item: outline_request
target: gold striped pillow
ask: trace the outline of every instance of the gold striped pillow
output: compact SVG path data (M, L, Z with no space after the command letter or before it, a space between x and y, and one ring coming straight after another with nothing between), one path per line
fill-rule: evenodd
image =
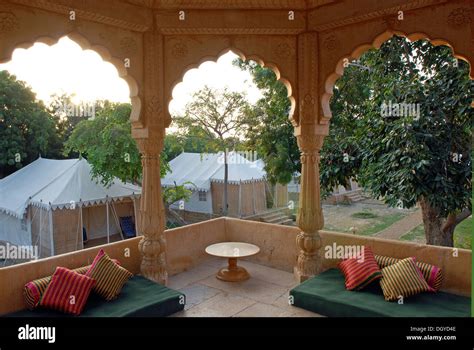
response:
M133 274L124 268L115 264L105 252L101 249L94 260L90 268L85 275L95 280L96 280L93 290L108 301L112 300L118 297L123 286Z
M435 290L429 286L425 280L419 268L418 268L414 259L410 257L388 266L382 269L382 278L380 281L381 288L382 288L385 300L389 301L393 301L397 300L401 297L409 297L424 292L432 292Z
M416 266L420 269L422 273L424 278L430 287L437 291L441 288L443 280L443 274L442 269L434 265L422 262L416 261ZM397 258L377 255L376 255L375 254L375 258L380 269L382 269L386 267L394 264L402 260Z

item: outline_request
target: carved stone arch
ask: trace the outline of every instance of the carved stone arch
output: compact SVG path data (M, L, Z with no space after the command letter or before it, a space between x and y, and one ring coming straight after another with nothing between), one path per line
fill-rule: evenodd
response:
M470 75L471 79L474 79L472 65L467 56L456 52L452 44L448 40L440 38L431 38L425 33L419 32L411 33L407 33L400 31L392 30L388 30L376 36L374 40L370 43L359 44L349 55L346 55L338 60L334 71L327 76L324 83L324 91L321 97L321 104L323 115L323 119L326 123L331 119L332 115L330 108L330 100L333 94L333 89L336 82L343 74L345 62L358 59L365 52L373 48L380 48L382 44L391 38L396 35L406 37L409 41L428 40L432 45L437 46L443 45L450 48L454 57L466 61L470 67Z
M79 20L75 23L71 23L65 16L45 11L35 10L27 11L21 7L11 6L5 7L0 5L0 22L3 18L4 22L0 23L0 40L2 44L0 48L0 64L11 60L14 50L18 48L27 49L37 43L43 43L50 46L54 45L62 38L67 36L76 43L84 50L91 50L95 52L105 61L112 64L117 70L119 76L126 81L129 87L132 106L131 120L139 120L141 112L141 106L140 89L142 77L142 66L140 57L141 53L141 36L125 30L120 30L102 24ZM124 60L130 53L130 45L133 45L132 63L128 69L125 65ZM116 36L119 31L121 39L116 43L109 42L111 37ZM127 44L122 38L131 38ZM29 25L21 25L25 22Z
M296 61L296 39L292 37L268 37L265 41L279 41L279 45L271 45L262 47L262 38L256 39L249 36L236 37L220 36L207 37L203 36L167 36L165 40L165 105L168 106L172 99L172 91L177 84L183 81L184 76L189 70L197 68L202 64L208 61L216 62L221 56L231 51L244 60L253 60L263 67L269 68L275 73L277 78L287 89L291 104L290 117L294 113L296 105ZM171 121L168 108L166 108L166 120ZM205 45L199 44L205 40Z

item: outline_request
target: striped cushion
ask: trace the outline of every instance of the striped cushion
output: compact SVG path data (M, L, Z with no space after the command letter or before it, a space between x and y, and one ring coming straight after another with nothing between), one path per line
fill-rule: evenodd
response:
M23 292L25 301L29 309L33 309L37 307L42 296L51 280L52 276L48 276L43 278L34 280L29 282L25 284ZM91 265L71 270L77 273L83 275L87 272Z
M31 281L25 284L23 291L24 299L26 304L29 309L33 309L37 307L42 296L47 287L51 280L52 275L42 278ZM91 265L81 267L71 270L77 273L84 275L89 270ZM120 265L120 261L113 259L114 262L118 265Z
M372 251L369 247L364 247L363 256L359 258L357 257L342 261L338 266L345 276L345 285L347 290L361 290L373 281L381 278L381 273Z
M442 269L434 265L422 262L416 261L416 265L421 271L425 279L430 287L437 291L441 288L443 280L443 274ZM385 256L375 255L375 258L378 264L381 269L394 264L400 261L401 259L390 257Z
M403 259L396 263L388 266L382 269L382 279L379 281L386 301L393 301L397 300L401 297L409 297L424 292L434 292L434 290L428 285L423 276L422 273L418 267L414 258L410 257L410 258Z
M52 277L40 301L40 305L44 307L75 315L79 315L82 311L86 303L90 293L95 283L95 280L89 277L82 275L63 267L57 267L55 272Z
M103 250L101 249L94 260L90 268L86 274L86 276L93 278L97 282L93 290L107 300L113 300L119 295L122 288L129 278L130 278L134 275L124 268L115 264Z

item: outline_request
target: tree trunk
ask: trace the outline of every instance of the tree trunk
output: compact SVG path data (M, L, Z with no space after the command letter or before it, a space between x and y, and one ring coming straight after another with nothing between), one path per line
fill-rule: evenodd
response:
M227 149L225 149L224 152L224 191L223 210L223 216L227 216L228 212L228 166L227 153Z
M420 199L420 203L422 214L426 239L427 244L441 246L446 246L453 247L454 244L453 239L453 235L455 226L445 227L446 219L440 216L439 209L432 207L428 201L424 199Z

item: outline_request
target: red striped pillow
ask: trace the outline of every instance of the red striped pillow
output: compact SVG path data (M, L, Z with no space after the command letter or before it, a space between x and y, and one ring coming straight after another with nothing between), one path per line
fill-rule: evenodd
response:
M369 247L364 247L363 256L344 260L338 265L339 268L343 273L345 277L345 285L347 290L361 290L369 284L376 280L380 279L382 276L381 272L378 266L373 253Z
M75 315L79 315L82 311L85 305L91 291L95 283L95 280L89 277L82 275L63 267L57 267L46 290L41 298L40 305L44 307Z

